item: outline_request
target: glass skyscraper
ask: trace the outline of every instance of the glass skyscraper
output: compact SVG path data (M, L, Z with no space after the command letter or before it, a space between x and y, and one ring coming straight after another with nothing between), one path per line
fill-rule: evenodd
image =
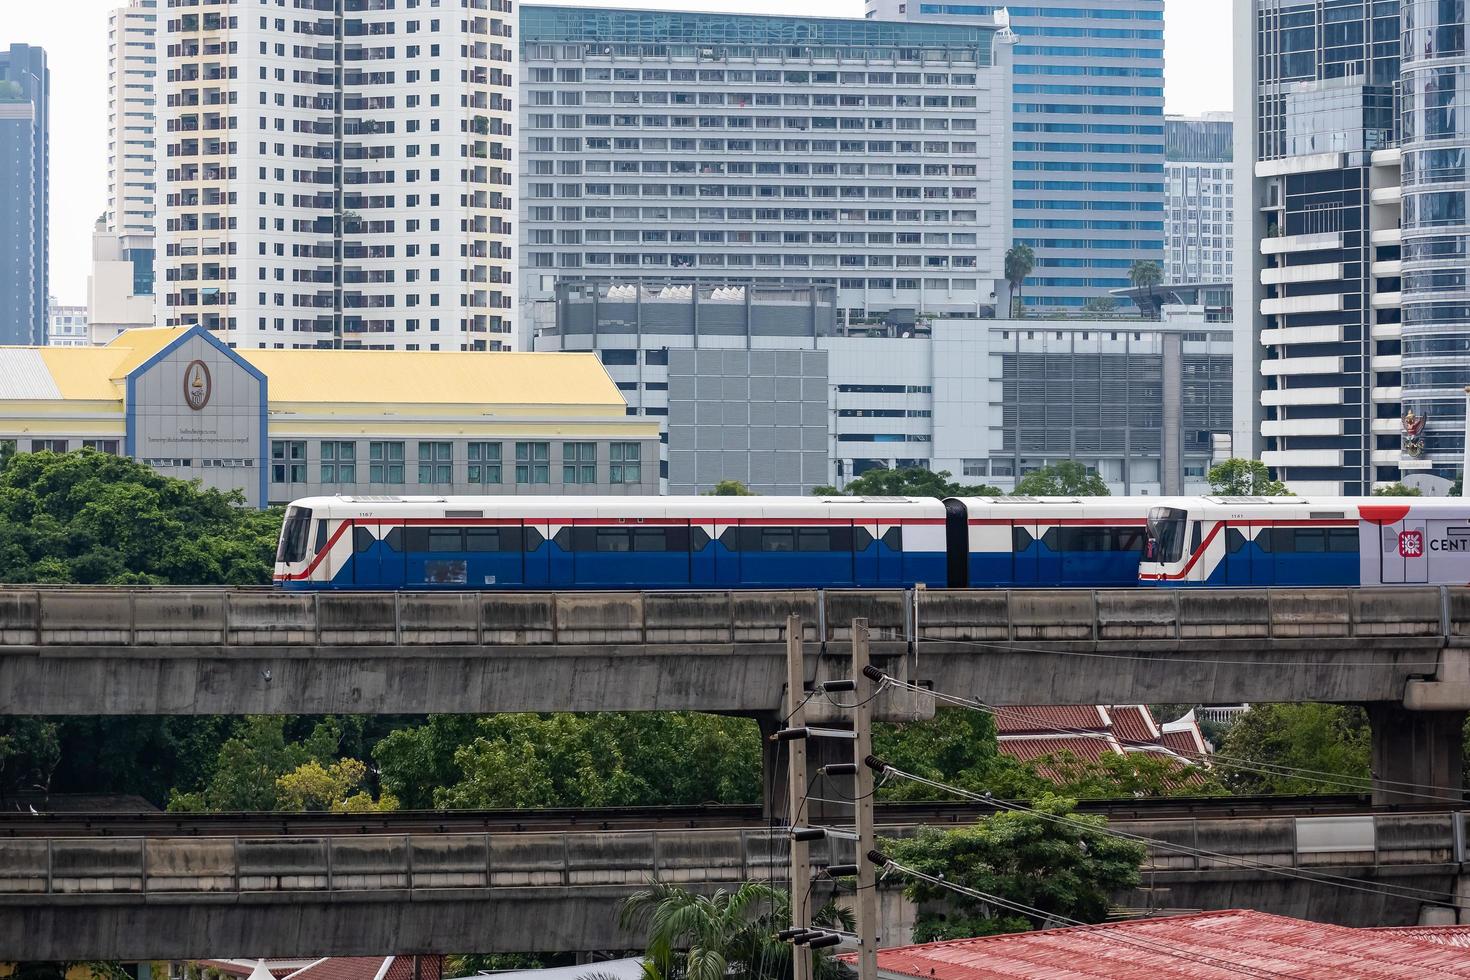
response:
M1212 113L1200 118L1172 117L1166 118L1166 260L1163 270L1166 284L1229 283L1233 275L1234 175L1232 160L1233 128L1229 113Z
M1079 308L1090 299L1129 285L1129 270L1137 259L1164 263L1164 196L1163 0L1076 0L1028 5L901 0L865 0L869 19L962 23L1007 10L1019 41L1014 50L1012 118L1012 241L1031 245L1037 256L1036 269L1025 290L1028 307Z
M48 244L49 198L49 74L45 52L37 46L16 44L0 52L0 344L44 345L48 326L49 289Z

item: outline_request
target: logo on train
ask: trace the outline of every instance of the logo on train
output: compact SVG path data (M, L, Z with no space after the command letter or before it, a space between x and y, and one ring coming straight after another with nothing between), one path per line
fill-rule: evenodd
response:
M1423 532L1418 530L1407 530L1400 532L1398 539L1398 549L1400 557L1409 558L1423 557L1424 552L1424 543Z
M212 391L212 379L207 365L201 360L193 360L186 367L184 374L184 392L186 404L194 411L202 410L208 404Z

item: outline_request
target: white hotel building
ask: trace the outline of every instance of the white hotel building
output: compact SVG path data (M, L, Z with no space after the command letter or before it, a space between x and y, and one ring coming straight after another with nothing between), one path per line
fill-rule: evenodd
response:
M512 0L227 0L166 0L160 10L158 262L164 325L204 325L235 346L275 348L346 347L448 351L511 347L514 309L510 143L515 79Z
M899 309L974 316L1006 300L1002 258L1009 243L1009 44L997 42L994 24L944 25L817 17L758 16L528 5L521 9L521 303L551 300L558 278L618 282L634 275L791 286L816 283L836 286L838 306L856 315Z

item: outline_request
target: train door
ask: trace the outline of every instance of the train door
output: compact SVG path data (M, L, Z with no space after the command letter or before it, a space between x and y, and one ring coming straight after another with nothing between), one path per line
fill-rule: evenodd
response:
M523 583L528 588L541 588L551 584L550 562L553 545L549 539L550 525L525 523L523 527Z
M1036 551L1037 560L1036 571L1036 581L1038 585L1049 586L1059 586L1069 584L1064 571L1065 555L1065 528L1059 527L1047 528L1043 526L1034 526L1031 531L1035 539L1032 546Z
M1042 547L1035 525L1016 522L1012 524L1012 583L1019 587L1029 587L1041 584L1039 554Z
M873 521L854 522L852 543L853 557L853 583L860 587L873 587L891 584L897 579L888 573L894 563L885 560L884 548L878 539L880 531L878 524Z
M1245 587L1256 584L1254 568L1254 554L1256 546L1252 538L1255 529L1248 524L1231 522L1227 524L1223 532L1225 537L1224 576L1224 585L1234 587Z
M1428 523L1425 519L1407 516L1398 522L1383 525L1379 528L1382 581L1386 584L1413 584L1429 582L1427 553L1429 544Z
M406 582L406 560L405 527L377 527L378 537L366 527L356 525L352 528L353 552L353 582L357 585L388 590L403 588Z

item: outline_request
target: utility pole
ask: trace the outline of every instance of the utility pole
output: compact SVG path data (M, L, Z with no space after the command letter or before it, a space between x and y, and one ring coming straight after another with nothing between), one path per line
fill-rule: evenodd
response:
M867 618L854 618L851 625L853 676L856 682L854 715L855 817L857 837L856 855L857 875L856 920L859 940L858 959L858 980L877 980L878 902L875 867L868 855L876 849L874 772L865 762L872 752L872 728L873 700L876 695L875 682L864 673L869 664L869 632Z
M786 709L788 717L783 728L805 728L805 673L803 649L802 622L799 615L788 615L786 627L787 659ZM811 867L808 842L793 837L790 844L791 920L792 927L810 926ZM801 827L806 825L808 785L806 739L786 740L788 755L789 802L791 815L790 827ZM805 944L793 944L793 980L812 980L813 972L812 950Z

